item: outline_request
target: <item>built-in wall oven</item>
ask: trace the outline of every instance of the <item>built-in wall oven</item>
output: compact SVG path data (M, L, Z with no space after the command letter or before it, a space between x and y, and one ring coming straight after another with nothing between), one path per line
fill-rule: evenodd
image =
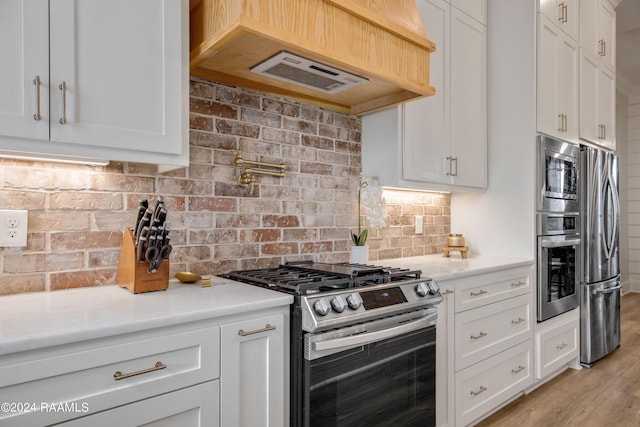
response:
M580 232L580 219L579 214L563 213L537 213L538 228L537 245L537 317L540 322L575 308L579 305L579 295L580 247L581 243Z

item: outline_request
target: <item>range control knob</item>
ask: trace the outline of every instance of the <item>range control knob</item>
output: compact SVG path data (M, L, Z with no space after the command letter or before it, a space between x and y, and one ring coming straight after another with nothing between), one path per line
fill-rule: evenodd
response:
M356 310L360 308L361 307L363 302L361 297L359 293L352 293L347 297L347 301L348 305L351 309Z
M415 290L416 294L421 297L425 297L430 292L429 287L428 287L426 282L420 282L416 285Z
M314 306L314 311L321 316L325 316L331 311L331 307L325 298L321 298L314 303L313 308Z
M440 290L439 286L436 282L432 280L433 281L428 282L429 292L430 294L434 295L438 294Z
M342 295L338 295L331 300L331 305L334 310L339 313L342 313L347 307L347 303L345 299Z

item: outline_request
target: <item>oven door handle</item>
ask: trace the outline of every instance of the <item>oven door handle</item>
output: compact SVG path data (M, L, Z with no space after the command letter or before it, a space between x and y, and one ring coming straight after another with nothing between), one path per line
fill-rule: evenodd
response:
M540 245L544 248L554 248L559 247L576 246L581 244L581 238L559 240L545 239L543 238Z
M361 345L363 345L393 337L406 333L421 329L435 324L437 317L437 312L395 327L380 330L351 336L332 339L324 341L318 341L314 343L314 350L317 352Z

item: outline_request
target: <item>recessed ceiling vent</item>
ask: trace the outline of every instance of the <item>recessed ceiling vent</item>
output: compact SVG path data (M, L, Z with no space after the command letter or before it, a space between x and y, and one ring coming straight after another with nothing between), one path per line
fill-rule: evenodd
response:
M340 92L369 81L367 79L336 68L305 58L299 56L286 51L281 51L280 53L253 67L251 71L255 73L264 75L292 83L295 83L331 94Z

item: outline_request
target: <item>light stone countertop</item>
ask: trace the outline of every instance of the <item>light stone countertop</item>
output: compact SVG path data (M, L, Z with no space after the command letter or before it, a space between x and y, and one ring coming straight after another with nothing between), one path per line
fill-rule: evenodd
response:
M292 304L293 297L286 294L213 276L211 288L202 288L197 284L182 284L172 279L168 290L137 294L133 294L125 288L114 285L49 292L45 292L0 296L0 355L163 327ZM478 256L464 259L453 253L448 259L440 254L377 261L371 263L383 266L416 269L420 269L423 277L430 277L436 280L454 279L488 272L496 269L532 266L534 259Z
M294 301L291 295L241 283L218 277L212 277L212 286L204 289L198 284L183 284L171 279L168 290L134 294L125 288L114 285L47 292L0 296L0 355L70 343L202 320L263 309L289 305Z
M459 253L450 253L450 257L445 257L441 254L391 259L376 261L375 264L383 266L399 268L420 269L424 278L428 277L436 280L443 280L459 278L488 272L503 268L514 268L531 266L534 262L533 258L529 259L521 258L497 256L471 256L467 258L462 258Z

